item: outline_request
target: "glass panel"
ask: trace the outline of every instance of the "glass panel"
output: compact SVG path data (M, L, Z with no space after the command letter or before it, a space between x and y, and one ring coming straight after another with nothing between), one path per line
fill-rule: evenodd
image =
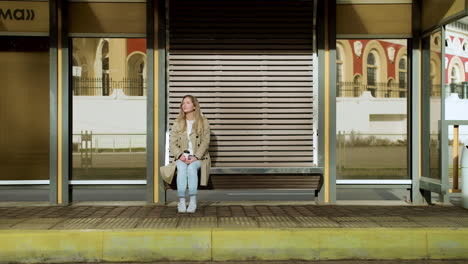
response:
M49 41L47 37L0 37L0 78L1 82L0 113L0 180L49 180L49 141L50 134L49 119Z
M73 99L73 116L72 159L73 167L72 180L134 180L146 178L146 39L138 39L73 38L73 57L72 81Z
M400 73L405 74L403 81L407 80L406 71L408 66L404 65L404 71L400 71L401 64L400 59L406 57L407 51L407 40L384 40L376 39L374 40L339 40L339 45L343 47L342 62L344 69L351 67L350 71L343 72L343 78L337 98L337 179L408 179L407 160L407 99L407 85L401 86L395 80L402 80ZM394 51L391 56L387 54L388 49ZM404 63L409 62L405 58ZM354 47L361 47L355 50Z
M468 145L468 126L460 125L458 128L458 168L457 166L458 174L459 183L457 187L461 189L461 160L465 146ZM454 167L454 158L453 160L454 152L454 126L450 125L448 128L448 146L447 148L448 152L446 153L448 162L448 171L447 171L450 183L453 183ZM454 187L449 187L452 188Z
M446 93L445 104L445 119L450 120L468 120L468 80L467 76L468 72L468 20L466 17L445 26L445 34L448 39L452 39L451 46L445 48L445 58L448 66L445 71L446 75L450 74L450 78L445 79L445 89ZM453 177L453 153L454 127L449 125L448 132L449 145L448 148L448 161L449 177ZM459 126L459 156L458 160L460 160L464 144L468 144L468 126ZM461 175L459 170L459 179L461 179Z
M430 101L429 105L430 109L430 122L429 126L430 136L429 148L430 160L430 168L429 177L435 179L441 179L440 170L440 130L439 125L441 118L441 85L442 59L442 48L438 40L441 39L441 32L437 32L431 35L430 46L430 97Z
M452 45L445 49L445 59L447 63L446 74L450 77L446 79L445 84L447 95L445 103L446 111L445 110L446 119L459 120L465 120L468 118L466 114L467 108L460 109L456 109L456 105L465 105L468 98L468 52L467 48L468 44L468 18L463 18L447 25L445 33L448 39L452 39Z

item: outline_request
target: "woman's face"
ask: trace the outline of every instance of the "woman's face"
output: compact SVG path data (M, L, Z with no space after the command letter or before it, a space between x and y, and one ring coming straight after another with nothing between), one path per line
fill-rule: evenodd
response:
M182 105L182 109L184 112L185 113L189 113L194 111L195 109L194 105L190 98L188 97L187 97L183 100Z

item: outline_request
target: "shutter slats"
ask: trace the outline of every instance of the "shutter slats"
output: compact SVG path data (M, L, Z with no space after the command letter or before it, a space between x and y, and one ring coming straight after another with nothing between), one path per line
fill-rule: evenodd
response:
M259 141L263 141L274 140L278 142L281 142L286 145L287 145L290 141L292 145L295 142L291 140L309 140L311 136L307 135L293 135L283 136L285 135L279 136L273 135L251 136L243 136L239 135L233 136L218 135L216 136L212 135L211 140L214 141L212 144L216 144L216 142L219 142L224 140L239 141L246 140ZM312 145L312 141L309 141L309 144ZM258 144L262 144L264 142L258 142Z
M251 103L294 103L298 102L302 103L304 102L309 103L307 102L312 102L313 98L256 98L226 98L207 97L203 98L198 98L200 103L209 103L213 102L218 103L228 102ZM174 96L169 98L169 102L174 103L176 103L180 104L182 97L182 96L178 97Z
M313 129L312 125L271 125L267 124L261 125L227 125L223 124L221 125L211 125L211 129L214 130L222 129L224 130L247 129L245 130L252 129L306 129L310 130Z
M180 97L181 99L184 95L189 94L191 94L197 97L231 97L229 98L238 97L252 97L257 98L261 97L265 98L274 97L294 97L296 98L303 94L291 93L270 93L266 92L262 94L255 93L255 90L259 88L256 87L252 88L252 93L243 93L245 92L239 93L220 92L216 93L208 93L198 92L195 88L197 87L187 87L187 88L186 92L179 92L179 93L171 90L174 96Z
M312 76L312 72L304 72L294 71L295 72L288 71L280 71L264 73L262 72L257 72L237 71L224 71L216 73L219 76L259 76L263 77L264 75L265 77L272 76L307 76L309 79L311 74ZM211 76L214 74L210 71L179 71L175 72L171 72L171 76L170 78L174 78L172 76L197 76L201 78L201 76Z
M216 160L212 160L212 167L237 167L242 168L246 167L246 162L248 162L249 166L254 167L308 167L313 167L315 163L311 162L284 162L287 160L282 160L279 162L277 162L270 160L263 162L252 162L252 158L248 158L237 162L220 162Z
M312 146L301 146L297 147L287 146L260 146L255 149L258 151L271 151L292 150L298 150L311 151L313 150ZM251 151L253 147L247 146L249 147L229 146L224 146L221 148L215 148L213 145L210 149L210 150L223 151Z
M224 151L218 151L213 153L213 158L218 157L224 157L241 156L245 157L256 156L266 156L270 157L277 156L283 156L287 157L288 156L295 157L303 155L306 156L311 156L311 152L302 152L298 151L290 152L279 152L263 151L255 150L257 151L239 152L229 152L222 150Z
M258 140L246 141L239 140L237 141L230 141L224 137L224 141L220 139L222 137L220 137L211 144L211 147L215 148L217 146L222 146L223 149L228 146L249 146L249 150L253 148L250 146L258 146L254 148L257 150L261 150L264 148L275 148L272 146L287 146L287 148L295 149L293 148L296 148L291 146L305 146L310 145L311 148L313 148L310 141L302 141L298 140L292 141L294 140L288 141L275 141L263 140L259 142Z
M198 86L197 89L201 92L245 92L256 93L289 92L311 92L309 87L300 88L291 86L289 87L256 87L255 91L252 91L252 85L245 85L248 87L233 87L229 86L207 87L203 87L200 85L195 85L196 83L192 85L185 85L181 87L172 87L172 92L188 92L186 86L191 86L193 87Z
M213 108L219 108L223 107L228 108L250 108L248 109L257 108L290 108L294 107L305 108L312 107L312 103L298 103L290 104L278 103L274 104L268 103L258 103L254 104L250 103L236 103L238 104L230 103L212 103L205 106L202 103L202 109L203 107L204 111L210 107ZM177 108L181 105L177 103L172 103L168 105L171 108Z
M229 131L221 130L211 130L211 131L214 136L221 135L240 135L238 136L245 135L307 135L312 133L312 130L227 130Z
M247 83L249 81L258 81L259 84L266 85L262 82L268 81L266 82L277 81L282 81L286 80L291 82L310 81L310 76L301 77L281 76L283 77L260 76L255 77L245 76L232 76L228 77L224 76L180 76L174 77L176 76L170 76L168 81L172 81L175 85L179 84L174 81L198 81L203 83L209 81L225 82L244 81ZM193 82L197 85L198 83ZM292 83L295 84L297 83ZM305 83L308 84L310 83ZM228 85L231 86L233 85Z
M169 34L167 78L168 82L169 102L168 114L170 127L178 115L182 97L187 94L192 94L199 99L203 114L209 119L211 130L211 140L210 151L213 167L309 167L316 166L313 162L314 109L313 86L313 53L312 46L314 33L312 0L266 1L259 0L245 1L224 0L220 1L203 0L199 1L171 0L169 8ZM242 175L236 180L234 174L227 177L214 175L213 182L220 188L266 188L278 186L291 188L317 186L317 177L283 175L274 178L270 175L262 176ZM276 179L272 183L268 183L269 179ZM244 186L242 181L250 183Z
M291 61L281 60L276 61L274 60L236 60L227 60L216 59L212 60L176 60L170 63L173 65L312 65L312 61L302 60L295 60Z
M272 113L288 113L286 114L295 113L306 113L310 112L310 110L306 108L302 109L297 109L293 108L289 109L257 109L253 108L247 109L239 109L241 108L236 109L216 108L204 108L202 113L208 114L212 113L221 114L242 113L252 113L256 114L261 113L267 113L265 114Z

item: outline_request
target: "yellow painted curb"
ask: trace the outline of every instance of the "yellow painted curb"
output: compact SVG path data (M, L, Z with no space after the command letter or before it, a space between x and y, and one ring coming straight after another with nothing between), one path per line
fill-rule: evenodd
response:
M213 261L242 260L289 260L293 259L308 260L372 259L468 259L468 229L464 228L459 229L439 228L430 229L426 228L330 228L299 229L289 228L291 229L254 229L250 230L228 229L213 229L212 242L213 246L212 255Z
M319 259L319 238L316 234L317 230L307 229L254 229L250 230L228 229L213 229L213 261L240 260L288 260L293 259L310 260Z
M453 229L445 228L288 228L281 229L263 228L252 229L218 228L195 228L193 229L149 229L117 230L0 230L0 262L39 263L74 262L124 261L128 262L159 261L163 260L172 261L192 260L197 261L255 260L294 260L385 259L468 259L468 228Z
M428 258L433 259L468 259L468 228L462 229L438 229L432 230L427 232L428 252Z
M108 261L143 261L164 260L179 261L183 260L204 261L209 261L211 258L211 230L207 229L203 230L199 229L172 229L170 230L161 229L157 230L129 230L123 231L105 232L103 236L103 260Z
M320 259L400 259L425 259L427 255L426 231L415 229L407 229L403 230L399 229L374 229L370 230L364 229L333 229L329 230L322 230L317 234L320 239Z
M31 263L38 262L92 262L102 260L102 232L97 231L75 230L56 230L52 231L46 230L11 230L3 231L0 231L0 262L18 262Z

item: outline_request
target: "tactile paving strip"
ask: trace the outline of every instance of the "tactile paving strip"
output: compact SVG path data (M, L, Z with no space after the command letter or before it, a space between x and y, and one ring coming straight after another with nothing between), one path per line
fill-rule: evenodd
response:
M462 225L452 222L444 221L446 222L439 222L432 221L428 222L416 222L419 224L425 227L443 228L459 228L463 227Z
M257 221L253 218L249 217L220 217L218 220L218 227L225 228L254 228L258 227Z
M282 216L265 216L261 217L255 217L258 222L260 228L289 228L300 227L299 223L298 223L291 218Z
M106 218L96 226L96 229L130 229L136 227L138 223L141 219L135 218Z
M13 226L21 222L26 220L26 218L19 218L17 219L11 218L7 219L0 219L0 229L8 229Z
M364 217L331 217L329 218L333 221L340 222L369 222L369 219L368 219Z
M140 222L136 228L176 228L179 219L177 218L147 218Z
M441 217L425 216L408 216L404 218L406 218L412 221L419 222L440 222L442 218Z
M295 217L294 219L299 222L300 226L303 227L327 228L333 228L340 227L340 225L336 222L330 220L329 218L325 217Z
M366 217L366 219L377 222L405 222L409 221L408 219L398 216L375 216L371 217Z
M397 228L414 228L423 227L423 226L415 222L405 221L401 222L378 222L376 223L382 227Z
M11 227L13 229L45 229L43 230L49 229L52 227L65 220L64 218L31 218L17 224Z
M63 222L59 223L51 229L90 229L95 228L98 223L101 219L102 218L75 218L73 219L68 219Z
M366 222L361 222L356 221L352 222L341 222L339 223L342 228L367 228L382 227L377 224L378 223L368 221Z
M186 218L180 218L177 228L212 228L217 227L217 218L215 217L188 217Z
M446 219L450 222L453 222L458 224L464 227L468 227L468 217L447 217L443 218Z

